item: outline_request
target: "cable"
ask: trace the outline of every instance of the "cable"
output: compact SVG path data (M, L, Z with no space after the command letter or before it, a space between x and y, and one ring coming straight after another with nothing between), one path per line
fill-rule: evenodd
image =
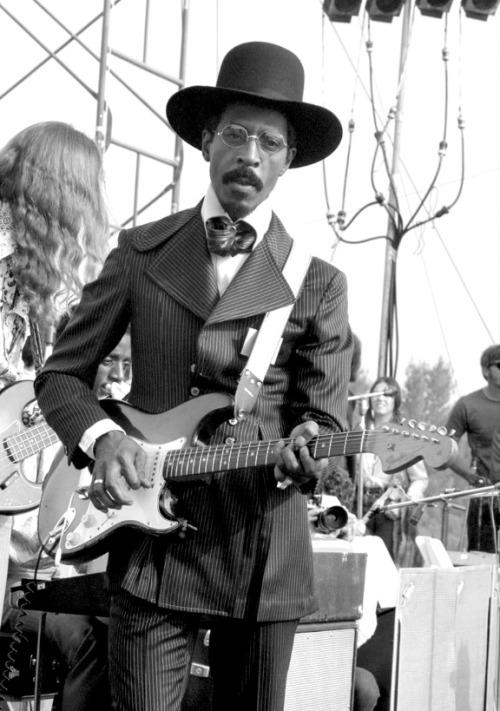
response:
M30 641L24 630L25 626L26 608L29 604L30 593L35 591L35 581L31 581L28 585L25 593L19 604L14 624L8 651L5 658L3 667L0 678L0 694L5 700L5 696L21 696L21 690L16 688L16 679L19 687L20 677L20 653L23 643L26 644Z
M447 149L447 132L448 114L449 92L448 88L449 84L448 66L449 56L449 50L447 44L447 39L448 17L446 14L444 33L444 46L442 52L442 58L444 65L444 122L442 138L439 145L438 156L438 164L433 178L430 184L416 209L408 221L406 227L405 232L409 231L412 223L421 209L435 185L439 176ZM449 211L449 208L444 208L435 215L441 216ZM462 179L464 174L463 167L463 141L462 144ZM461 127L459 121L459 128ZM461 193L461 187L459 193Z

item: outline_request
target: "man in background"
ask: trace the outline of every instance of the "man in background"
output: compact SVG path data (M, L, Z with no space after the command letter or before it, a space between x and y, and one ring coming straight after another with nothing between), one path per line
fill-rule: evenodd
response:
M467 481L470 485L479 487L500 481L500 471L494 472L492 468L492 443L495 431L500 424L500 345L492 345L483 352L480 359L480 365L483 377L486 381L486 386L460 398L453 407L446 425L449 430L454 430L457 443L466 434L471 454L471 459L468 463L461 455L449 465L452 470ZM468 542L468 551L496 552L496 538L500 519L497 498L486 497L469 499L467 520Z
M91 616L47 613L45 624L45 638L49 654L57 663L57 675L62 681L52 707L52 711L93 711L97 708L111 710L108 675L107 634L107 624ZM38 509L13 517L7 586L7 592L24 578L49 580L60 576L53 559L41 550L38 533ZM117 346L99 365L94 383L94 392L98 398L109 397L122 400L128 392L131 376L131 354L130 333L126 332ZM38 628L39 612L27 611L21 612L10 607L7 595L2 618L2 632L11 635L19 631L28 635L35 650L34 637ZM58 478L58 498L64 503L70 499L64 492L75 479L62 451L55 455L53 464L47 472L47 481L52 477ZM69 320L63 317L58 325L56 340ZM54 515L54 526L63 510L57 512L57 501L53 501ZM63 577L73 573L64 565ZM11 688L16 691L15 682Z

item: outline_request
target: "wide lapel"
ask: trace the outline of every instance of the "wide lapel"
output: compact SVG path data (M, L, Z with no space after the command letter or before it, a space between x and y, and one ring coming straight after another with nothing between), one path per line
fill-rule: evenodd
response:
M194 216L179 229L171 235L162 247L158 257L146 272L156 283L176 300L197 315L206 320L214 308L219 299L219 295L214 271L206 244L206 237L199 210L197 210Z
M279 308L293 302L294 294L282 274L282 270L291 247L292 241L277 217L273 214L269 230L262 241L240 269L217 304L208 319L207 324L229 320L245 318Z

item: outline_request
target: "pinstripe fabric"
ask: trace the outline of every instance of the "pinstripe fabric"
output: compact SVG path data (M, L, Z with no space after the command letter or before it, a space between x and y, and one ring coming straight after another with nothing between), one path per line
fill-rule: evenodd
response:
M178 711L188 682L189 662L193 651L198 625L198 617L177 617L127 594L119 594L112 597L109 630L109 645L113 652L109 656L109 667L113 707L118 711Z
M162 610L126 593L119 593L112 596L109 641L113 652L109 660L114 708L120 711L179 711L188 679L188 670L200 621L198 616ZM210 671L214 682L213 710L236 708L240 711L280 711L283 707L286 689L286 680L298 621L258 624L220 619L212 621L209 650Z
M189 399L192 387L201 392L224 391L233 393L246 359L239 353L249 328L258 328L266 311L292 302L292 293L280 273L292 241L274 214L267 234L219 300L198 206L160 221L124 232L97 280L85 288L80 307L36 382L38 399L51 426L59 433L77 466L87 462L76 446L84 431L104 415L89 388L99 363L120 339L129 321L132 325L132 359L134 366L130 403L149 412L164 412ZM185 515L199 530L182 541L173 535L157 538L124 532L120 543L110 553L110 575L115 586L121 585L133 594L172 609L270 621L301 618L315 609L310 541L304 497L296 489L278 490L270 467L214 475L202 482L182 484L181 495ZM232 437L239 441L268 440L286 436L297 423L310 419L318 421L322 431L344 429L351 350L345 276L331 265L314 258L300 296L293 309L276 363L271 366L251 417L235 427L224 421L212 436L213 443Z

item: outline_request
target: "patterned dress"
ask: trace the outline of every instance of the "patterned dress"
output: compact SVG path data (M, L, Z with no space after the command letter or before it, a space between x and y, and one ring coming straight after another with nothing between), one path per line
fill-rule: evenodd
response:
M10 206L5 202L0 202L0 390L21 378L24 372L22 357L22 351L29 333L29 320L27 303L18 291L11 267L12 254L15 250L15 242L13 234L13 220Z

